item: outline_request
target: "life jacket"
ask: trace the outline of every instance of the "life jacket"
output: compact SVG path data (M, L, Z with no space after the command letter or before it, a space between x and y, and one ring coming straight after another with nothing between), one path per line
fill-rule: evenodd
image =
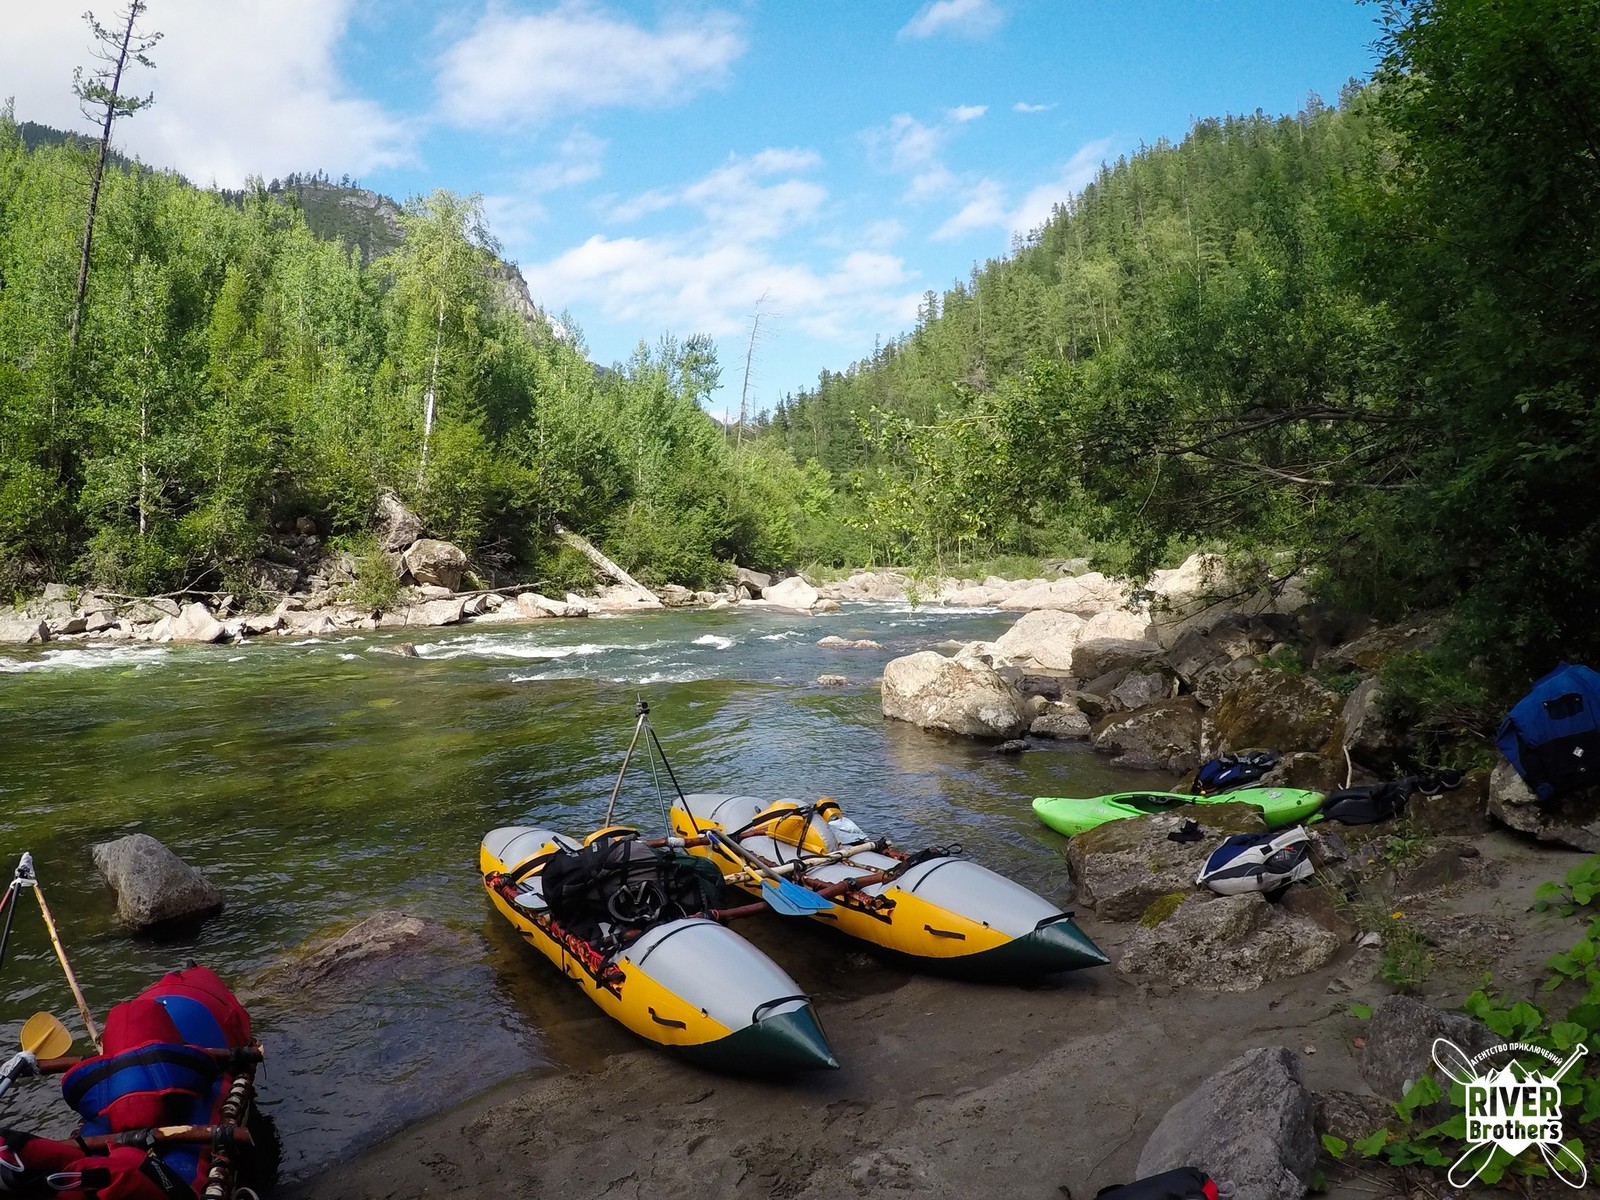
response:
M1195 882L1220 894L1233 895L1251 892L1272 893L1313 874L1314 868L1309 857L1309 838L1304 827L1296 827L1275 833L1233 835L1208 857Z
M100 1054L82 1061L61 1077L64 1100L83 1118L81 1135L92 1136L167 1125L215 1125L232 1079L226 1064L219 1062L206 1050L240 1048L252 1043L249 1015L219 976L206 967L193 966L168 974L133 999L113 1007L107 1015ZM145 1176L162 1175L168 1188L174 1180L198 1195L204 1186L212 1157L209 1144L165 1144L150 1153L160 1163L140 1166ZM118 1162L127 1157L118 1152L132 1148L118 1147L109 1156Z
M1535 683L1529 693L1511 709L1496 733L1496 745L1541 801L1549 801L1568 791L1600 783L1600 672L1563 662Z
M25 1199L50 1197L54 1200L185 1200L186 1185L157 1157L135 1147L114 1147L104 1150L88 1150L75 1142L38 1137L22 1131L0 1128L0 1193Z
M1241 755L1225 754L1207 761L1198 769L1192 788L1192 794L1203 796L1218 795L1260 780L1280 759L1280 753L1274 749Z

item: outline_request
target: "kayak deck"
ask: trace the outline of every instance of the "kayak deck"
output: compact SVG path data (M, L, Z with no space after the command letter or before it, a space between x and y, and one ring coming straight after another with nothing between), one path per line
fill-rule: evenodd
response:
M1245 803L1260 809L1269 830L1308 820L1314 817L1325 798L1324 793L1302 789L1276 788L1246 788L1210 796L1150 791L1128 792L1088 798L1038 797L1032 801L1033 810L1043 823L1058 832L1071 836L1110 821L1175 810L1190 805Z

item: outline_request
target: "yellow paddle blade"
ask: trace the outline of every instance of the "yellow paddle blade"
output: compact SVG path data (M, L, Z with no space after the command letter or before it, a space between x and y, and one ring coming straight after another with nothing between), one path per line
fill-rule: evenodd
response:
M61 1057L70 1049L73 1041L72 1034L56 1017L47 1012L38 1012L27 1020L21 1032L21 1044L23 1049L45 1059Z

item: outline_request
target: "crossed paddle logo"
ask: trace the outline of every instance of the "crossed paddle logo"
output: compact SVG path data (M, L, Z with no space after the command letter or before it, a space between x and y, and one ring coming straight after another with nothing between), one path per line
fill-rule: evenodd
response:
M1451 1079L1465 1088L1468 1148L1451 1167L1447 1178L1452 1187L1464 1190L1485 1169L1497 1148L1515 1156L1536 1144L1550 1172L1573 1188L1582 1190L1587 1180L1586 1165L1563 1142L1560 1082L1588 1051L1582 1044L1548 1077L1541 1070L1527 1071L1516 1061L1480 1075L1473 1061L1458 1046L1441 1036L1432 1043L1432 1061Z

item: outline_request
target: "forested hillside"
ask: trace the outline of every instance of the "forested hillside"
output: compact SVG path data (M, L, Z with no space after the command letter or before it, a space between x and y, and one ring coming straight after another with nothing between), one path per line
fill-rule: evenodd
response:
M406 206L403 243L369 263L339 241L314 237L300 209L258 184L241 197L196 190L175 176L125 164L106 173L80 341L68 337L93 148L78 142L27 147L9 110L0 116L0 582L8 592L55 579L138 593L197 586L251 591L251 561L271 552L272 532L302 518L359 553L378 492L390 487L421 513L431 533L463 545L480 571L558 582L568 569L549 535L554 517L603 540L612 555L648 578L698 584L718 578L729 560L774 567L790 560L817 486L776 447L735 449L699 406L718 378L713 346L699 337L641 348L618 372L596 373L577 337L560 338L514 311L476 201L439 193Z
M1151 564L1188 539L1262 551L1273 572L1310 571L1326 595L1383 615L1447 605L1455 612L1453 652L1482 679L1523 680L1565 656L1600 658L1600 338L1600 93L1600 4L1593 0L1420 0L1377 6L1386 57L1373 83L1291 117L1201 120L1180 145L1158 144L1108 168L1009 259L991 262L942 296L929 293L917 330L773 411L764 438L835 471L874 546L939 562L1010 551L1091 552L1112 566Z
M1005 554L1089 555L1113 570L1146 567L1201 542L1251 554L1272 574L1307 573L1328 597L1382 615L1447 606L1456 614L1454 652L1483 678L1523 679L1563 656L1600 658L1600 339L1600 0L1399 0L1374 7L1386 56L1373 80L1294 115L1202 119L1179 144L1158 143L1111 165L1009 256L926 301L915 329L730 435L701 411L720 369L706 338L667 339L612 371L595 371L578 340L519 314L476 201L440 193L407 204L397 237L356 220L348 191L321 177L229 195L198 191L176 177L115 160L103 191L81 340L68 335L93 148L0 121L0 585L13 590L50 578L136 592L201 585L245 589L275 530L302 518L357 551L378 492L394 488L438 535L461 542L480 571L560 582L567 569L549 538L554 519L583 530L646 580L707 584L736 560L747 566L922 564L949 569Z

